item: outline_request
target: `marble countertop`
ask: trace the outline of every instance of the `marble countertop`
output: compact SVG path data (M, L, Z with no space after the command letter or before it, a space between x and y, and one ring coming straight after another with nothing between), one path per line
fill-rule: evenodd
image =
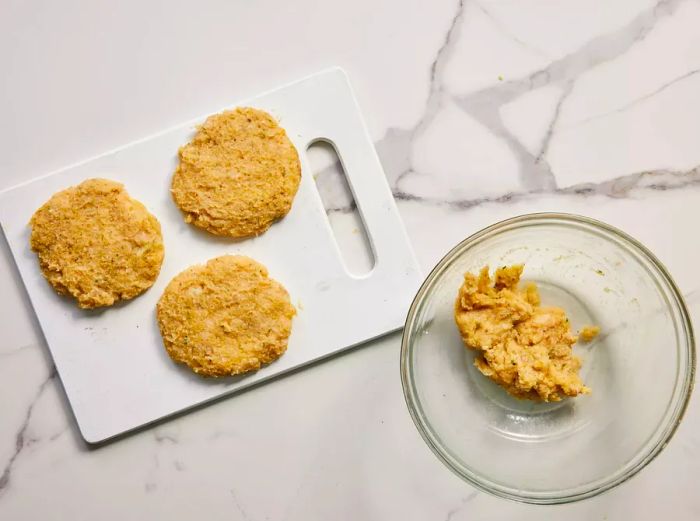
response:
M0 18L0 120L0 190L331 65L341 65L349 74L419 260L426 271L456 242L486 225L510 216L537 211L568 211L602 219L641 239L666 263L686 297L695 321L700 313L700 241L696 240L700 200L700 2L693 0L572 0L565 2L522 0L291 2L258 1L150 2L24 2L4 1ZM248 521L293 519L491 519L697 519L700 515L700 406L695 396L674 439L658 458L631 481L598 498L560 507L528 506L491 497L458 480L434 457L415 430L404 404L398 370L399 333L306 370L156 426L94 450L81 441L17 273L3 243L0 262L0 520L244 519ZM341 192L330 216L340 227L354 217Z

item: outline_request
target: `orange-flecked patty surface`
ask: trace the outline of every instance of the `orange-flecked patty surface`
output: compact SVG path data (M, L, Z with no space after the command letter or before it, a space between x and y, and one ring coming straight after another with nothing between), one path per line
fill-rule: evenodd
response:
M57 193L35 212L30 221L31 230L30 247L37 254L43 275L59 294L74 296L80 308L93 308L111 305L118 301L134 298L152 285L159 274L164 255L164 249L159 222L141 203L131 198L120 183L104 179L89 179L76 186Z
M175 362L185 364L201 376L222 376L239 374L256 370L280 357L286 350L291 331L292 319L296 312L284 287L274 280L270 279L266 267L247 257L226 255L212 259L205 264L191 267L177 275L167 286L157 305L157 317L165 348Z
M179 150L180 161L173 177L171 190L174 201L184 214L185 220L214 234L233 237L244 237L262 234L277 220L283 217L289 212L301 178L301 169L297 151L285 132L270 115L263 111L250 108L239 108L210 116L198 129L192 141Z

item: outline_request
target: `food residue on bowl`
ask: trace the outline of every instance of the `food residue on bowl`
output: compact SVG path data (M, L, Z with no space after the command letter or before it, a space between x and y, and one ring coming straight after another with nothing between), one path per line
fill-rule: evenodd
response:
M599 335L600 331L600 326L584 326L580 331L578 336L578 340L582 342L590 342Z
M508 393L517 398L548 402L590 393L590 389L585 386L578 374L582 361L571 352L578 338L571 333L569 320L564 310L558 307L540 305L540 297L536 284L530 283L522 288L517 288L523 271L523 264L499 268L495 271L493 283L487 267L482 268L479 274L466 273L455 304L455 319L465 346L478 352L475 363L480 372L505 389ZM596 326L587 326L580 331L579 339L590 342L601 330Z

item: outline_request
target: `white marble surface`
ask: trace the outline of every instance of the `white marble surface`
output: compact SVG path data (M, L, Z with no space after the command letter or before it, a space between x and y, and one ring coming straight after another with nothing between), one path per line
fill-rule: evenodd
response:
M0 190L331 64L343 66L350 75L420 261L427 271L456 241L494 221L525 212L555 210L581 213L608 221L641 239L667 264L686 296L695 320L700 312L700 242L696 241L700 199L700 1L572 0L557 2L526 0L339 2L208 1L204 2L31 2L4 0L0 5ZM600 497L565 507L535 507L500 500L474 490L443 467L420 439L405 408L398 373L399 335L394 335L294 375L94 450L80 440L20 282L3 244L0 266L0 519L173 519L352 519L658 519L690 520L700 518L700 406L695 396L679 430L667 449L632 481ZM343 229L353 218L340 194L330 218Z

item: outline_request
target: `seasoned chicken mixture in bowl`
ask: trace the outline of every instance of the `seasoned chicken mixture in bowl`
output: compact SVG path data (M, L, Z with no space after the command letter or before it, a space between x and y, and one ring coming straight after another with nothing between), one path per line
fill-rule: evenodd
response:
M409 311L402 341L401 376L407 405L418 430L434 453L456 474L484 491L514 500L544 504L569 502L596 495L628 479L649 463L667 445L683 415L693 385L695 352L691 322L681 294L667 270L647 248L620 230L588 218L564 214L531 214L500 222L467 238L444 257L425 280Z
M480 353L473 362L480 372L502 387L511 395L517 398L548 402L590 393L590 389L584 385L578 374L581 364L580 358L572 353L572 347L579 338L571 333L570 322L564 309L554 306L542 306L536 283L528 283L522 288L518 288L524 265L514 265L497 269L494 276L493 285L486 266L477 274L467 272L458 293L455 305L455 319L465 346ZM597 326L584 326L583 341L591 341L595 336L590 332L596 330Z

